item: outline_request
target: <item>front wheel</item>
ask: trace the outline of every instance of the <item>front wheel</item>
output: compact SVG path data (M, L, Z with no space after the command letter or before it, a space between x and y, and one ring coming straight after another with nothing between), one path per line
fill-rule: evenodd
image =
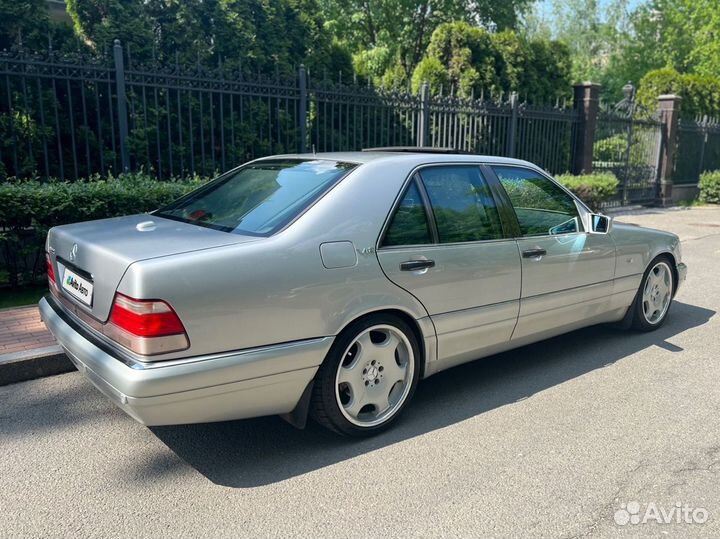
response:
M662 256L653 260L646 271L632 307L634 311L632 326L636 329L644 331L651 331L660 327L664 322L671 304L675 288L674 274L670 266L671 262L667 257Z
M419 346L414 333L407 323L396 315L369 315L352 324L338 336L316 376L311 407L311 415L318 423L338 433L354 436L365 436L377 433L389 427L396 419L412 397L419 378L420 355Z

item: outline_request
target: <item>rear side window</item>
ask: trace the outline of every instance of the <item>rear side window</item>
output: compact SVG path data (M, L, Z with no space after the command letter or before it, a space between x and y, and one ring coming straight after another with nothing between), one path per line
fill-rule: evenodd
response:
M423 169L420 174L429 198L435 219L440 243L447 243L502 239L503 233L499 213L491 193L477 166L434 166Z
M422 245L432 243L431 235L425 207L415 181L411 181L389 225L382 246Z
M326 160L287 160L262 162L247 166L217 179L156 212L158 216L234 233L264 236L274 233L292 220L330 189L338 181L356 165Z
M493 169L512 202L520 227L523 236L532 236L566 234L580 231L582 227L575 201L570 195L549 179L534 171L524 168L495 166Z

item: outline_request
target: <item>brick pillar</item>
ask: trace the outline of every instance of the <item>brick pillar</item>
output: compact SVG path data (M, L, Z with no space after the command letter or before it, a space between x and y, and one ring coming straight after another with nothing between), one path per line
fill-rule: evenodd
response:
M670 204L672 200L672 176L677 143L678 126L681 97L673 94L658 96L658 112L664 125L662 131L662 144L658 161L659 168L658 173L660 192L660 205L665 206Z
M593 147L599 107L599 97L600 85L592 82L582 82L574 86L574 107L578 112L579 120L575 132L571 166L573 174L588 174L592 172L592 165Z

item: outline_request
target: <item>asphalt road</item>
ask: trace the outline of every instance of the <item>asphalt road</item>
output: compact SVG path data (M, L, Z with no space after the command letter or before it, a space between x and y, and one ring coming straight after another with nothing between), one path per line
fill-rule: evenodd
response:
M718 357L720 292L720 209L692 209L625 215L622 220L679 232L689 273L663 329L651 334L626 333L602 327L590 328L439 374L422 384L401 423L391 432L362 442L339 439L315 426L300 432L275 417L221 424L147 429L123 415L76 372L0 388L0 537L41 536L94 537L205 537L250 536L337 538L398 536L421 537L612 537L720 537L720 362ZM642 521L620 525L630 518L629 509ZM673 524L657 524L664 511Z

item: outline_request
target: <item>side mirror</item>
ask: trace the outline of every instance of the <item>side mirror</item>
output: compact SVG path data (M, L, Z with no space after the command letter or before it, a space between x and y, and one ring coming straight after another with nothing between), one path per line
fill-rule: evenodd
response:
M589 217L590 225L589 229L591 233L602 234L606 234L610 232L612 223L612 218L601 214L590 214Z

